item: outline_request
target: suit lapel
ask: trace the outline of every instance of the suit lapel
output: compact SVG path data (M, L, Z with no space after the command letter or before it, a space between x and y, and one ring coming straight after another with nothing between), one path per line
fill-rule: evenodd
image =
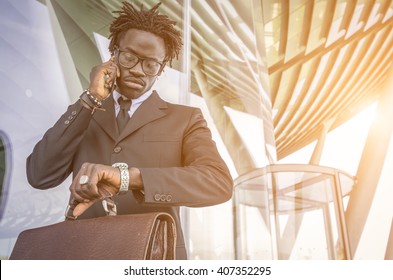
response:
M148 123L149 123L166 115L165 109L167 108L167 104L159 97L156 91L153 91L152 95L145 101L139 107L135 112L126 126L117 140L119 142L132 133Z
M114 102L113 98L109 97L103 102L103 106L102 108L106 111L100 110L96 110L96 111L93 116L94 119L101 128L115 141L116 141L119 135L116 119L115 115Z

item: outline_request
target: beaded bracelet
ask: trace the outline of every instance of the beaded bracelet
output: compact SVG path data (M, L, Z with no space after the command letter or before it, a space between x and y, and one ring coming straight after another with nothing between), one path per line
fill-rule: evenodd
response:
M100 100L94 96L90 93L90 89L86 89L83 93L86 93L90 100L94 103L95 107L101 108L102 106L102 104L101 100Z
M102 106L102 102L91 94L89 89L85 89L80 96L80 100L81 100L89 107L92 112L91 111L92 116L97 109L105 111L105 110L101 108Z

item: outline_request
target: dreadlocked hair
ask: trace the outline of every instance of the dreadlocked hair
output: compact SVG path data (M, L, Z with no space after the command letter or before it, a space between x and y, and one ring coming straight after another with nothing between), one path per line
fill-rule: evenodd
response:
M165 60L171 64L172 60L176 57L177 60L182 45L181 38L181 33L175 28L176 22L172 20L167 16L158 13L158 7L162 4L159 3L149 10L145 10L142 3L139 11L137 11L133 5L127 2L123 1L123 5L122 10L113 12L120 15L114 19L110 26L110 31L109 40L110 38L109 50L112 54L121 36L128 30L132 28L145 31L150 32L164 39L166 54Z

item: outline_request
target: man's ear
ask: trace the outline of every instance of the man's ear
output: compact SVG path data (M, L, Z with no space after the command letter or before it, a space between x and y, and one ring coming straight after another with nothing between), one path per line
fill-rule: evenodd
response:
M118 48L115 48L111 55L111 59L114 63L118 65L119 64L118 61Z
M111 51L111 57L114 57L112 58L117 59L117 54L119 49L117 45L115 45L113 49L113 51Z

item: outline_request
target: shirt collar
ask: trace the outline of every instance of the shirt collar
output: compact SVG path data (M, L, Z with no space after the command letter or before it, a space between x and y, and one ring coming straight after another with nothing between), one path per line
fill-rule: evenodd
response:
M151 89L149 90L137 98L136 99L132 99L132 105L136 105L142 103L147 99L148 99L153 92L153 90ZM114 90L112 95L116 106L120 106L118 102L118 98L120 97L122 97L124 98L120 93L115 90Z

